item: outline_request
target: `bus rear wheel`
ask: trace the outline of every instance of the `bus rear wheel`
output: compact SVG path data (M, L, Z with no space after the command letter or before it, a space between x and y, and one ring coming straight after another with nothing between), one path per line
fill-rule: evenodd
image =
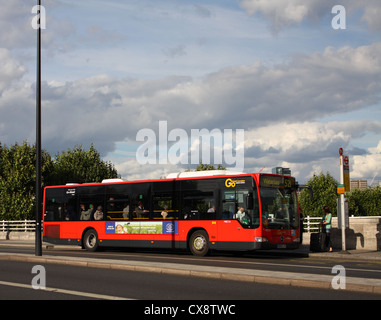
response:
M88 250L86 251L91 251L93 252L97 250L99 246L99 241L97 233L94 229L90 229L88 230L87 230L83 237L83 241L82 241L84 249Z
M203 230L196 230L191 236L189 240L189 248L193 255L200 256L205 256L209 251L209 243L208 234Z

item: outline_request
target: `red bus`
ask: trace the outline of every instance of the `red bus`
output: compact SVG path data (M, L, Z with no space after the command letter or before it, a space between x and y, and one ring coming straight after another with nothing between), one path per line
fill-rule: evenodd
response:
M46 187L44 191L44 204L43 241L55 244L77 244L90 251L94 251L101 247L169 248L188 249L195 255L204 256L210 249L221 250L245 251L263 249L297 249L300 243L300 213L297 197L297 184L294 177L281 175L260 173L229 175L224 171L180 173L160 180L129 181L107 180L100 183L76 184Z

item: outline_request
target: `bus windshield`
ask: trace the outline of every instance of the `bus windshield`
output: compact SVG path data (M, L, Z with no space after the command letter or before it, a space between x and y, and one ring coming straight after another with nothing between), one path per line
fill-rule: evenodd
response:
M264 228L277 229L295 229L299 227L298 209L296 196L296 192L294 188L285 188L263 187L260 190L262 209L262 219Z

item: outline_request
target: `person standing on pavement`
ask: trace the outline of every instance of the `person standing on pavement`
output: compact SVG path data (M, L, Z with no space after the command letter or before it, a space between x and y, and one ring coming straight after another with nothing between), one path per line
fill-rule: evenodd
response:
M332 247L330 237L332 225L332 214L329 207L328 206L324 206L323 208L324 214L321 221L322 228L322 232L326 234L325 242L325 246L327 249L327 251L332 252Z

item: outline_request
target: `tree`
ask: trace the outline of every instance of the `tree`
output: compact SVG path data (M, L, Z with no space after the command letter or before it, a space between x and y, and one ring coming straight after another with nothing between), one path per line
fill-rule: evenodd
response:
M53 161L53 174L50 181L50 184L55 185L70 183L100 182L104 179L117 178L118 176L117 172L114 166L111 162L106 162L102 160L98 151L91 145L89 150L84 150L81 146L77 146L73 149L69 149L56 155Z
M8 148L0 146L0 217L5 220L14 219L14 220L29 219L34 216L36 177L36 146L29 146L26 141L21 145L16 144ZM51 157L44 149L42 152L42 176L46 177L50 175L51 167ZM42 181L43 187L46 181L43 177Z
M322 208L325 206L329 206L333 215L337 215L337 182L327 171L327 174L320 173L319 175L314 174L313 177L306 184L312 187L313 193L313 199L311 202L310 196L308 190L303 190L300 195L299 200L300 206L305 216L307 215L317 217L322 215Z
M360 216L376 216L380 215L381 209L381 187L376 187L374 188L370 187L364 190L356 189L352 191L347 195L349 202L349 215Z
M226 170L226 167L225 167L220 164L215 169L214 165L210 164L209 165L200 163L196 169L196 171L200 171L215 170Z
M36 145L30 146L24 141L22 145L16 144L8 148L0 143L0 219L5 220L12 220L33 219L35 215L36 161ZM100 182L104 179L118 177L117 172L112 163L108 162L102 161L99 154L91 144L90 150L86 151L80 146L57 155L53 161L46 150L42 150L42 188L48 185L65 184L68 182L76 182L80 183L89 182Z

